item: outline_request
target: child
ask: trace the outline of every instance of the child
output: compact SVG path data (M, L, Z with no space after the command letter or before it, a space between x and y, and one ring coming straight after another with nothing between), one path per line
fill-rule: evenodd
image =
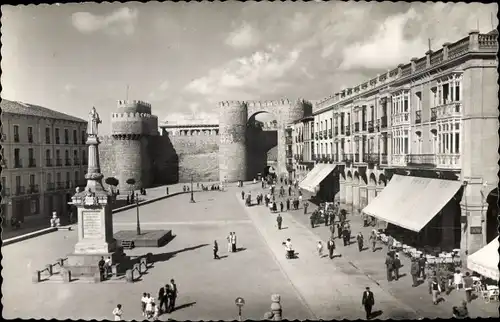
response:
M118 304L116 308L113 310L114 320L117 321L121 321L121 317L123 313L121 309L121 304Z
M318 253L319 256L322 257L323 247L323 245L321 241L318 241L317 247Z
M159 314L159 307L153 303L152 302L153 314L153 320L158 320Z
M146 312L146 316L149 320L152 317L154 312L153 311L154 299L150 296L149 292L147 295L146 302L146 306L145 310Z
M141 299L141 310L144 317L146 316L146 308L147 298L147 294L145 293L143 293L143 295Z

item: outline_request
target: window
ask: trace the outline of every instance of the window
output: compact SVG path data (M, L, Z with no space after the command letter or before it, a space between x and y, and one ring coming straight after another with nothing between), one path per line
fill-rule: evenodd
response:
M64 129L64 132L65 144L69 144L69 131L68 129Z
M448 120L443 122L438 125L438 154L460 154L461 149L460 148L460 120L455 119L453 120Z
M78 185L80 179L79 175L79 171L75 171L75 185Z
M32 174L30 176L30 187L33 187L35 184L35 176L36 175Z
M84 143L85 145L86 139L86 135L85 131L80 132L82 133L81 141L83 145Z
M28 136L28 143L33 143L33 127L28 127L27 130L28 134L27 132Z
M21 162L20 154L20 150L19 148L15 148L14 151L14 159L15 167L17 168L22 167Z
M51 142L51 138L50 140L51 136L51 129L47 127L45 130L45 140L46 144L50 144Z
M56 179L58 184L61 183L61 173L57 173L56 175Z
M422 110L422 92L419 91L415 93L416 103L416 107L415 105L416 110Z
M14 125L13 130L14 128L14 142L18 142L20 141L19 134L19 127L18 125Z
M56 144L60 144L60 133L58 128L56 128L55 131L55 142Z
M39 199L31 199L30 202L30 209L31 215L35 215L39 213Z
M87 164L86 156L86 152L84 151L82 151L82 164L85 165Z
M28 150L29 160L29 166L31 167L35 167L36 165L36 161L34 157L34 152L33 148L29 148Z
M77 137L77 130L73 130L73 144L77 145L78 144L77 140L78 142Z
M51 166L51 153L50 149L47 149L45 153L45 157L47 166Z
M2 189L4 192L6 188L7 190L6 177L2 177L1 179Z
M52 183L52 175L53 174L49 173L47 175L47 182L48 184Z
M69 151L67 150L65 150L65 163L66 165L70 165Z
M16 176L16 180L15 178L16 184L16 189L20 188L21 186L21 176Z

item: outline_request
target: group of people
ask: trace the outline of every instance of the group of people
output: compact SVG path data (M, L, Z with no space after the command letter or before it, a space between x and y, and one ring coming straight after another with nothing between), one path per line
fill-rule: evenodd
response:
M107 279L108 279L108 277L112 275L112 264L111 257L108 256L105 260L103 256L101 256L101 258L98 263L98 265L100 276L100 280L103 281Z
M226 237L227 243L227 251L230 253L234 253L238 251L237 244L237 240L236 233L234 232L230 232L228 236ZM220 258L219 254L218 256L219 248L218 244L216 240L214 240L213 249L213 258L216 259L220 259Z
M157 320L160 315L164 313L172 313L175 309L175 305L178 292L177 286L174 280L175 279L171 279L169 284L167 284L159 289L158 296L158 305L153 298L150 293L143 293L141 300L141 308L143 317L149 320L150 319Z

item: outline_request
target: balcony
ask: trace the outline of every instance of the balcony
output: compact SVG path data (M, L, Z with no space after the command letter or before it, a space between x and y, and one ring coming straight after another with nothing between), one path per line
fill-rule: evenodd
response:
M381 128L380 123L380 119L377 119L375 122L375 129L378 133L379 132Z
M65 189L70 189L71 187L71 183L73 182L69 181L66 181L65 184Z
M414 166L428 168L435 168L437 163L436 162L436 155L434 154L411 154L406 156L406 164L410 166Z
M431 109L431 115L430 120L431 122L436 121L437 117L437 109L438 108L434 107L432 108Z
M53 166L52 159L46 159L46 164L45 162L46 166L47 167L52 167Z
M46 144L50 144L51 143L50 138L50 136L46 136L45 142Z
M74 138L73 143L75 145L79 144L78 143L76 138Z
M33 158L29 158L29 165L27 165L31 168L36 168L36 159Z
M8 188L2 187L1 194L2 198L4 198L10 196L10 189Z
M328 136L329 138L333 138L333 131L331 128L328 132Z
M354 125L354 131L352 132L356 133L359 132L359 122L355 122Z
M67 137L65 137L65 144L68 145L69 143L69 138Z
M14 162L14 168L23 168L22 161L21 159L15 159Z
M345 129L345 134L346 136L350 136L351 132L350 131L350 126L346 126Z
M67 166L71 166L71 160L68 158L66 158L65 161L65 165Z
M406 166L406 155L392 155L391 158L391 165L398 166Z
M368 121L368 131L369 133L373 133L374 131L374 125L373 121Z
M87 165L87 160L88 159L84 158L82 160L82 165Z
M57 190L63 190L65 185L64 186L64 182L57 182L56 187Z
M462 105L461 103L449 103L451 104L442 105L435 108L436 110L436 119L444 119L454 117L461 117Z
M319 139L319 133L316 132L314 137L316 141L317 140Z
M363 155L363 162L368 164L371 165L377 164L380 162L380 158L378 153L368 153Z
M323 130L323 138L326 139L327 139L327 130Z
M74 160L74 165L80 165L80 163L79 159L75 157Z
M291 164L286 164L286 170L289 172L293 172L294 170L293 165Z
M60 137L56 136L55 140L55 144L60 144Z
M338 128L339 127L335 127L334 131L334 135L337 136L338 136L339 133Z
M33 184L35 185L29 185L28 190L28 194L34 194L39 193L39 185L37 184Z
M380 154L380 164L387 165L388 163L388 158L387 154Z
M437 167L441 169L452 169L457 170L461 169L461 163L460 154L437 154L436 158L437 160Z
M16 186L15 189L15 194L13 195L17 196L24 195L25 193L25 187L23 186Z
M54 191L55 189L55 183L50 182L48 183L47 184L47 191Z
M392 124L397 125L395 124L400 124L409 123L409 114L408 112L404 112L399 114L393 115L392 120Z
M360 161L359 153L355 153L354 156L354 161L355 163L359 163Z
M19 143L20 141L20 139L19 134L15 135L17 134L14 134L14 141L15 143Z
M381 122L381 128L387 128L388 124L387 123L387 116L385 115L386 116L382 116L380 120Z
M319 139L323 139L323 131L320 131L319 134Z
M33 143L33 135L28 135L28 143Z
M62 159L58 158L56 158L56 166L62 166Z
M342 157L342 162L349 163L351 163L353 160L353 154L344 154Z
M421 117L422 111L420 110L416 111L415 112L415 122L416 124L420 124L421 122Z

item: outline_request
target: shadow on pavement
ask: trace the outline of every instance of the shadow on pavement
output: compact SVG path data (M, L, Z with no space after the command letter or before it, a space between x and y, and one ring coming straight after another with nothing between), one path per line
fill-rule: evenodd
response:
M195 301L193 302L191 302L180 305L175 307L174 310L179 310L193 306L198 302Z
M236 252L239 252L244 251L247 249L243 247L239 247L241 248L237 248Z
M370 319L374 319L380 316L380 314L381 316L383 312L382 310L378 310L373 312L372 313L370 317Z
M200 244L200 245L189 247L179 250L171 252L162 253L158 254L153 254L152 259L152 263L167 261L173 257L174 257L179 253L195 250L209 245L210 244Z
M228 257L228 255L222 255L224 256L220 256L219 259L223 259Z

